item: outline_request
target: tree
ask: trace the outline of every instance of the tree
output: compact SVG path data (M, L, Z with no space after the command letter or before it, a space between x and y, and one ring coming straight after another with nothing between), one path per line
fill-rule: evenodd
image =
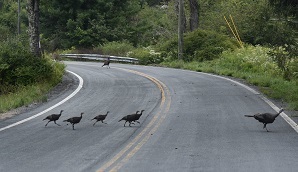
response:
M176 0L176 8L177 18L180 18L181 19L181 23L180 25L182 33L186 33L187 32L187 28L186 17L184 7L184 0L180 1L181 0ZM181 3L181 7L180 9L180 5ZM181 12L181 16L180 14ZM179 11L180 10L182 11Z
M190 12L190 17L189 21L190 25L190 31L193 31L198 28L199 24L199 5L197 1L198 0L189 0Z
M296 0L269 0L269 4L274 7L275 11L279 14L286 16L286 17L291 15L295 17L298 17L298 1Z
M28 0L27 3L27 8L29 24L28 30L29 36L30 50L33 55L37 57L41 57L40 43L39 28L39 6L40 0Z
M184 14L184 4L183 0L179 0L178 3L179 3L178 6L179 13L178 14L178 59L183 59L183 32L184 28L183 26L183 22L186 23L183 21L187 21L185 20L183 20L185 15Z
M47 46L47 50L64 49L75 47L79 49L87 49L101 45L107 42L127 40L131 41L136 34L133 27L132 23L135 22L136 15L141 9L140 0L62 0L52 0L50 1L41 1L41 27L43 35L43 40Z

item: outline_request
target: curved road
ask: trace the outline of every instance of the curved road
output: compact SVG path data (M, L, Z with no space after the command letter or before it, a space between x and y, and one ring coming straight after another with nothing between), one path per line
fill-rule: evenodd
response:
M274 123L267 126L270 132L266 132L262 127L263 125L252 118L245 118L244 114L252 114L260 112L275 112L278 108L269 106L260 94L235 82L223 78L201 73L173 69L132 65L112 64L110 69L100 67L100 63L86 62L67 62L67 69L79 75L83 80L82 87L73 87L58 97L28 112L0 122L0 171L28 172L37 171L128 171L132 172L147 171L291 171L297 171L298 147L298 134L280 115ZM137 123L131 127L123 127L124 121L118 122L122 117L141 109L145 110L139 124ZM76 131L61 121L73 116L78 116L81 112L85 113L81 122L75 126ZM48 115L59 112L62 108L64 112L58 122L61 126L50 123L45 127L46 121L41 121ZM99 122L93 127L91 119L98 114L105 114L106 110L110 112L106 119L107 125ZM77 92L69 97L77 88ZM44 113L40 113L47 109Z

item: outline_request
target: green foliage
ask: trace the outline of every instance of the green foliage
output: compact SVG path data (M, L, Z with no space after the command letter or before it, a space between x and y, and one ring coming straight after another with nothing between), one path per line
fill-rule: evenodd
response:
M101 46L95 48L96 51L102 52L102 54L118 56L127 56L127 53L132 50L134 49L133 45L127 41L122 41L124 42L110 42L106 43Z
M267 53L273 49L257 46L245 46L245 48L237 49L233 51L226 51L223 53L221 58L210 61L199 62L197 61L187 62L179 60L171 61L164 61L161 65L177 68L186 69L202 72L212 73L234 77L244 79L249 83L260 87L261 91L266 94L270 97L277 99L282 99L289 103L289 107L295 110L298 110L298 82L297 78L292 78L292 80L285 80L282 73L274 59Z
M276 46L281 46L285 44L292 44L297 41L295 41L295 33L293 29L288 25L285 22L276 20L277 21L260 21L260 23L257 23L255 30L250 30L245 34L250 35L252 35L251 39L250 43L251 42L256 45L257 44L265 45L268 44Z
M281 15L288 16L292 15L296 17L298 17L297 15L298 1L296 0L269 0L269 4L274 7L275 11L279 14Z
M155 6L151 7L147 6L144 6L142 10L135 16L133 23L132 33L134 33L131 38L130 41L135 45L146 46L158 44L158 42L167 39L167 40L175 36L177 29L177 17L173 8L171 8L161 9L160 6Z
M200 30L196 30L196 31L186 34L185 39L184 37L185 54L191 57L192 55L194 59L201 61L206 60L211 60L219 57L220 54L225 50L232 49L236 48L237 43L228 37L217 33L212 31ZM191 60L193 59L188 59Z
M140 9L139 0L99 0L101 1L93 0L84 1L80 0L68 0L64 1L54 0L52 1L41 1L41 26L43 33L44 43L49 43L45 47L51 50L59 48L69 48L73 46L80 48L92 48L107 42L129 39L133 35L131 21L133 21L133 17Z
M12 35L17 32L17 19L15 13L16 8L17 10L17 4L13 3L11 4L5 3L0 10L0 41L2 41L6 39L7 37ZM14 33L10 32L13 31L14 31Z
M145 65L150 64L157 64L162 62L164 60L161 57L160 53L156 53L151 47L141 48L135 48L132 44L127 41L122 41L124 42L112 42L106 43L101 46L95 48L96 51L102 52L102 54L112 55L119 56L126 56L135 58L139 59L139 64Z
M282 20L277 17L272 8L268 5L268 1L264 0L258 0L260 1L252 0L224 1L217 0L217 1L206 0L202 0L201 4L200 27L207 30L215 30L215 31L228 34L232 37L234 37L224 18L225 15L228 20L232 28L234 29L230 16L231 15L239 33L242 41L255 45L259 44L264 45L277 45L292 44L294 40L295 36L295 29L288 24L286 20Z
M269 52L268 53L273 59L277 64L278 67L282 70L284 78L290 80L295 78L298 79L298 74L297 76L298 70L298 63L297 65L298 59L298 50L297 45L287 45L276 47Z
M156 53L154 50L149 47L145 48L139 48L132 50L134 51L129 52L128 56L131 57L139 59L139 64L145 65L150 64L158 64L162 62L163 60L163 59L160 55L160 53Z
M196 30L193 32L191 32L184 35L184 59L182 59L186 61L199 60L197 61L212 60L218 58L223 51L226 50L231 49L235 49L237 46L237 42L233 40L226 36L217 33L212 31L200 30ZM164 44L160 49L163 53L163 55L166 58L170 56L176 56L177 52L177 38L175 38Z
M0 40L1 42L6 40L8 38L17 34L17 27L18 15L17 13L18 9L18 5L17 1L9 0L5 0L2 2L0 2ZM21 33L25 33L25 27L28 25L26 13L26 9L24 8L23 7L20 11L20 25ZM25 6L26 2L22 2L21 0L20 4L21 6Z
M46 81L48 82L52 81L54 84L60 81L63 73L64 67L60 65L56 64L52 61L46 58L37 58L33 56L29 50L28 46L28 42L19 40L22 38L12 38L2 43L2 45L0 48L0 94L5 94L9 92L16 91L20 87Z
M243 48L237 49L233 51L227 51L223 52L222 56L223 57L219 59L219 63L221 63L221 65L226 67L230 69L234 69L236 71L248 72L259 73L274 75L276 75L280 73L280 71L277 66L274 62L272 58L267 54L270 50L269 48L258 46L252 46L248 45Z
M20 87L16 92L2 95L0 97L0 113L4 112L23 106L30 104L33 102L45 102L48 98L44 95L54 86L50 83L46 82L42 83L41 83L24 87Z

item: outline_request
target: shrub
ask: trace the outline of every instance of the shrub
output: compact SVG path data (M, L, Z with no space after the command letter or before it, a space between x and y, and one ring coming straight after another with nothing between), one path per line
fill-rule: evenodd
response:
M125 56L126 56L128 52L129 52L133 49L134 49L133 45L127 41L122 41L124 42L109 42L104 44L100 46L95 48L95 50L99 50L101 52L106 55Z
M285 44L284 46L275 47L267 53L273 58L280 70L281 69L282 70L284 78L288 80L295 79L297 79L298 77L297 75L298 67L297 63L298 59L298 51L297 44L295 45L289 45Z
M184 35L184 45L183 49L184 55L183 60L187 61L198 60L198 61L211 60L218 58L224 50L233 49L237 48L237 42L234 40L224 35L222 35L212 31L201 30L197 30L192 32L191 32ZM168 58L169 54L177 57L177 38L174 39L169 41L162 46L161 45L160 49L163 53L163 57Z
M44 81L56 83L60 80L63 74L64 69L64 65L58 64L52 61L47 58L37 58L32 55L29 49L27 42L15 38L11 38L4 42L0 48L0 94L16 91L20 87L25 86Z
M196 30L196 31L186 34L184 38L184 51L186 56L192 57L197 60L201 61L208 60L212 60L219 57L221 53L225 50L229 49L233 49L237 47L236 45L237 43L228 37L224 35L222 35L212 31L200 30ZM188 60L192 60L192 58L191 59Z
M267 54L270 50L270 48L263 47L259 46L254 46L248 45L243 48L237 49L233 51L227 51L223 52L222 57L220 60L221 65L225 66L225 67L233 69L237 71L246 72L258 72L269 75L276 75L281 72L280 71L277 66L274 62L272 58Z
M132 51L128 54L128 56L139 59L139 64L145 65L150 64L158 64L162 62L164 60L161 57L160 53L156 53L154 50L149 47L145 48L138 48Z

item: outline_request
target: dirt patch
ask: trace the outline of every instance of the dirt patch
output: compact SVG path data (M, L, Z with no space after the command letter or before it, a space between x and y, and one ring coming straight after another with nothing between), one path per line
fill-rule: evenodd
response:
M46 95L47 97L47 101L53 100L54 99L60 96L70 89L75 89L76 85L78 85L79 82L77 78L71 74L67 72L63 75L62 80L59 84L58 84ZM16 115L27 112L28 111L38 107L44 103L47 103L45 102L35 102L29 105L20 107L9 111L4 113L0 113L0 120L4 120L5 119L10 118Z

